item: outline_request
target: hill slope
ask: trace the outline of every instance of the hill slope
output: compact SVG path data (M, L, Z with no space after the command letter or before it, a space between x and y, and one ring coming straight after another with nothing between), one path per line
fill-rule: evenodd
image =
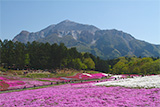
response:
M153 56L154 57L160 56L160 45L155 45L142 41L136 39L132 36L131 35L121 31L115 30L117 29L107 30L102 30L92 25L81 24L67 20L66 20L57 24L48 26L48 27L40 31L34 33L34 32L31 33L27 31L23 31L15 37L14 36L13 42L18 41L24 43L36 41L43 42L48 42L52 44L54 43L58 43L58 44L62 42L68 47L76 47L78 51L83 52L91 52L91 53L104 59L109 59L127 55L133 55L145 57Z

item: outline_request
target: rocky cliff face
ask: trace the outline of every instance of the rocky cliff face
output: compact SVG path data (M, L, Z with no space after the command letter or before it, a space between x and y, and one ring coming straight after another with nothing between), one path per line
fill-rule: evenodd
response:
M19 34L13 39L14 42L17 41L24 43L36 41L41 42L49 42L50 44L63 42L67 47L75 47L81 52L91 52L91 53L104 59L109 59L127 55L133 55L145 57L151 56L155 57L160 56L160 46L151 44L144 41L141 41L136 39L132 36L129 34L115 29L109 30L102 30L92 25L80 24L72 21L66 20L55 25L51 25L44 29L40 31L33 33L34 32L31 33L27 31L23 31Z

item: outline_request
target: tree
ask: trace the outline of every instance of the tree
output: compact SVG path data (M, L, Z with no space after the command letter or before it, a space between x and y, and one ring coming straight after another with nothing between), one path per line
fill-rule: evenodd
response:
M77 51L75 47L73 47L69 49L68 48L69 58L75 59L76 58L81 58L82 55Z
M2 55L2 51L3 43L0 38L0 64L2 64L2 57L1 59Z
M125 57L121 57L118 59L120 59L113 67L113 72L114 74L118 74L127 73L128 71L128 62Z
M153 59L149 57L145 57L143 58L142 58L141 62L144 63L153 61Z
M86 53L85 52L83 56L85 57L83 58L90 58L90 56L88 52L87 52Z
M109 68L108 62L100 59L97 59L97 62L95 66L95 70L107 73L110 71L111 65L110 68Z
M14 63L17 69L18 68L23 69L25 65L25 45L24 44L19 42L15 42L14 45L15 58L15 62Z
M25 62L24 60L25 64L25 65L29 66L30 64L30 59L29 54L25 54Z
M67 47L65 47L64 43L60 43L60 44L57 50L58 54L57 52L57 60L58 58L57 62L59 67L61 68L61 64L62 64L64 58L66 58L68 53L67 52Z
M84 63L87 67L89 69L95 69L95 65L94 61L90 58L85 58L83 62L84 62Z
M1 59L2 63L6 63L7 65L6 66L10 68L15 62L15 56L14 45L12 41L4 40L2 44L0 45L2 45L1 52Z
M12 68L11 67L13 64L16 68L20 68L22 69L27 66L28 67L32 69L55 69L63 67L79 69L95 69L96 66L96 70L106 71L109 70L108 63L108 62L92 55L93 54L85 53L83 54L78 52L75 48L66 49L68 48L62 43L59 44L61 45L54 44L50 45L49 43L41 43L34 41L31 43L27 42L27 44L24 44L19 42L15 42L15 43L11 41L5 40L2 42L0 39L0 48L1 60L0 64L5 63L6 67Z
M133 68L132 74L140 74L141 71L139 66L137 66Z
M83 63L82 62L80 59L81 58L75 58L77 59L72 59L72 62L73 68L80 70L81 69L87 69L87 66Z
M58 45L56 43L51 45L50 54L49 67L53 69L57 69L55 68L59 67L59 62L58 64L59 60L58 57L57 57L59 53L58 53L57 49L58 51Z

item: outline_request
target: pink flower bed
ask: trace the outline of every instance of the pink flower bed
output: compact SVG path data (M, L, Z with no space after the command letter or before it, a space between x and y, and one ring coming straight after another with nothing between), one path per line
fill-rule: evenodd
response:
M7 85L8 83L10 87L14 87L17 86L26 84L22 81L14 80L13 80L6 81Z
M47 107L120 107L118 106L127 107L134 107L138 106L142 107L146 106L155 107L159 107L160 105L160 90L159 88L151 89L133 89L121 87L107 87L93 86L88 84L78 85L72 85L69 84L65 85L57 86L45 88L33 90L28 90L17 92L4 93L0 94L0 107L11 107L15 106L22 107L38 107L42 106Z
M26 88L36 86L49 85L52 83L50 82L38 81L31 79L27 78L11 77L0 77L0 86L1 88L5 86L4 85L5 83L7 87L5 88L8 89L20 89L26 87ZM103 74L103 73L92 74L82 73L77 73L76 75L72 76L65 77L53 78L41 78L41 80L57 81L59 82L63 81L68 82L66 81L77 80L83 80L94 79L101 78L107 75ZM9 88L8 86L9 84Z
M78 73L74 76L63 77L55 78L39 78L42 80L57 81L64 81L77 80L82 80L95 79L101 78L107 76L105 74L101 73L94 74L82 73Z
M32 87L37 86L50 85L52 83L50 82L46 82L33 80L27 81L23 80L25 81L21 81L25 83L21 85L10 86L8 89L21 89L25 87L25 88L29 88Z
M91 74L91 78L101 78L107 76L102 73L97 73L99 74Z
M23 78L13 77L0 77L0 81L1 79L0 84L0 90L4 88L5 86L5 90L14 89L20 89L26 87L26 88L31 87L33 87L35 84L35 86L50 85L51 83L52 82L47 82L39 81L27 78Z
M4 77L0 77L0 80L10 80Z

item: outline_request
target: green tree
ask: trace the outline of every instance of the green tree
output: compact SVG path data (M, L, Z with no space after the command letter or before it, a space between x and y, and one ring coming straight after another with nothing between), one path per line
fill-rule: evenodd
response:
M5 66L10 68L15 62L15 56L14 45L12 41L4 40L2 44L0 45L2 45L1 52L1 62L6 64L7 65Z
M128 61L124 58L126 57L121 57L118 59L120 59L113 67L113 73L116 74L128 73Z
M86 53L85 52L83 56L85 57L83 58L90 58L90 54L87 52Z
M153 59L149 57L145 57L143 58L142 58L141 62L144 63L148 62L152 62L153 60Z
M2 63L2 51L3 43L0 38L0 66Z
M81 58L75 58L77 59L72 59L72 62L73 68L80 70L81 69L87 69L87 66L83 63L82 62L80 59Z
M110 72L110 69L107 61L102 60L98 58L95 66L95 70L107 73ZM111 67L111 66L110 65L110 67Z
M23 69L25 65L25 45L24 44L19 42L15 42L14 44L14 48L15 56L14 55L15 59L15 62L14 63L17 68Z
M30 64L30 59L29 54L25 54L25 62L24 60L25 64L25 65L29 66Z
M59 67L59 64L58 53L59 55L58 51L57 51L59 46L55 43L56 44L53 44L51 45L50 56L49 64L50 68L55 69Z
M138 66L134 67L134 68L132 72L132 74L140 74L141 71L139 66Z
M95 65L94 61L90 58L85 58L83 62L84 62L84 63L87 67L89 69L95 69Z

